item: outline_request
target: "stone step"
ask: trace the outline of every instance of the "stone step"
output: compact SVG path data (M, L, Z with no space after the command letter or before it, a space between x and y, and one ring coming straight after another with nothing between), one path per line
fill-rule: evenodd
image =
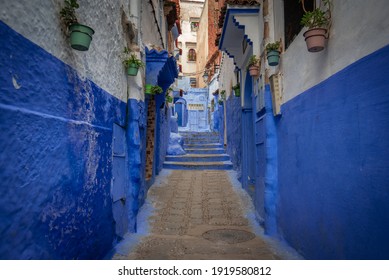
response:
M167 155L165 159L165 161L172 162L211 162L225 161L229 161L230 157L226 154L188 154L184 155L176 156L171 156Z
M191 148L223 148L223 145L218 143L209 143L201 144L195 143L197 144L184 144L184 149Z
M179 131L179 134L183 136L189 136L187 135L198 136L202 136L207 135L205 136L212 135L217 135L215 136L220 135L216 132L193 132L183 131Z
M218 141L217 141L210 139L204 139L196 140L191 139L187 140L184 140L184 144L216 144L220 142Z
M163 165L163 168L169 169L188 170L230 170L234 167L230 161L216 162L173 162L165 161Z
M184 137L183 139L186 141L202 141L206 140L216 142L214 143L220 142L220 138L218 137Z
M198 148L188 148L184 150L188 153L186 154L225 154L225 150L222 148L202 148L204 149Z

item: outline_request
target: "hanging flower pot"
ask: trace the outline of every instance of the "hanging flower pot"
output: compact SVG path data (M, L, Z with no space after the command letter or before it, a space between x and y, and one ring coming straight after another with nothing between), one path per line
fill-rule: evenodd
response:
M325 46L325 43L327 31L325 28L313 28L308 30L302 35L306 38L305 39L308 51L311 52L318 52L323 50Z
M255 77L257 77L259 74L260 63L260 59L255 56L257 55L252 55L249 60L248 64L248 68L250 76Z
M88 51L89 47L92 40L92 35L95 33L93 29L85 25L79 24L75 11L80 7L76 0L65 0L62 8L60 12L60 16L62 21L68 28L70 35L70 42L72 48L80 51Z
M145 87L145 93L148 94L152 95L159 94L163 92L163 90L160 86L156 85L154 86L150 84L146 84Z
M173 101L173 97L172 97L168 95L168 97L167 95L165 99L167 103L172 103Z
M127 74L130 76L136 76L140 67L144 67L145 65L141 60L137 58L137 56L133 53L126 47L125 46L123 53L123 61L122 61L127 70Z
M259 67L255 65L253 65L249 67L249 72L250 76L255 77L257 77L259 74Z
M89 48L90 44L92 40L92 35L95 33L93 29L85 25L79 24L80 23L75 23L71 25L70 25L69 29L70 33L70 37L71 47L74 49L81 51L87 51Z
M146 84L145 87L145 94L152 94L152 87L154 87L150 84Z
M237 84L232 88L234 92L234 94L236 97L240 97L240 85L239 83Z
M127 69L127 74L130 76L136 76L138 72L139 67L135 64L129 64L128 68Z
M279 51L275 50L273 50L268 52L267 53L267 58L269 66L277 66L279 63L280 55Z
M325 47L325 41L327 37L328 31L331 21L331 9L332 3L328 0L320 2L320 6L311 11L307 11L304 5L304 1L301 1L303 8L305 12L301 19L300 24L308 28L308 29L303 35L307 44L307 48L309 52L317 52L322 51Z

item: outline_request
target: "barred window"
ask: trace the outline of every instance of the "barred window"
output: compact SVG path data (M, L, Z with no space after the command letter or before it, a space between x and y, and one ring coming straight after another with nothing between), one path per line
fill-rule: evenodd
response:
M196 61L196 51L194 49L190 49L188 53L188 61Z

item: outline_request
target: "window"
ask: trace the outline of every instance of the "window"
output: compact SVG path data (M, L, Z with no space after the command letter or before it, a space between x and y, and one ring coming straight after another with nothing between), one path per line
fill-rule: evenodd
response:
M188 61L196 61L196 51L194 49L190 49L188 53Z
M284 8L285 30L285 48L288 48L294 39L302 29L302 26L300 25L300 21L304 13L304 11L300 2L296 0L284 0ZM305 0L305 7L307 11L313 11L313 0Z
M190 18L190 23L191 31L193 32L197 32L199 27L199 18Z
M197 84L196 78L190 78L190 83L191 87L196 88Z

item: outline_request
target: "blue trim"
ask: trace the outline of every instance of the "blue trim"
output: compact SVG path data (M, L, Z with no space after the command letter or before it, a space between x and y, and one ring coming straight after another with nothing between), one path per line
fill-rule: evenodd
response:
M233 14L253 14L258 13L260 9L258 8L236 9L232 8L228 8L225 17L225 19L222 30L222 35L219 44L218 48L221 50L222 50L222 46L224 41L224 37L226 33L226 29L228 25L228 22L230 17L230 13Z

